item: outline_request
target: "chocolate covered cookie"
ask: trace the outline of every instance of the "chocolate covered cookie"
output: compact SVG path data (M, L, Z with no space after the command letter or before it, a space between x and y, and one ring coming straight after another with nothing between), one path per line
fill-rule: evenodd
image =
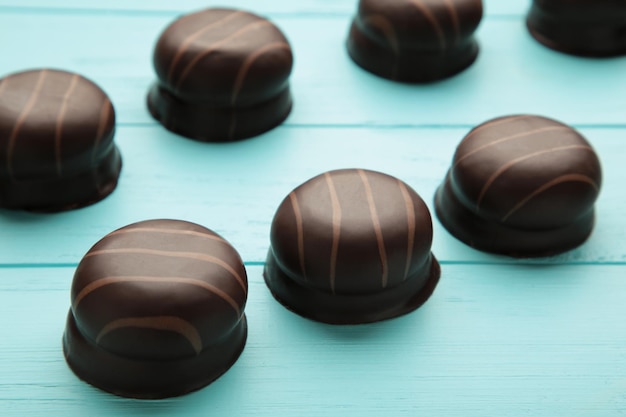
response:
M113 141L115 129L115 111L107 95L94 83L78 74L50 69L40 69L11 74L0 80L0 208L51 212L78 208L97 202L110 194L116 187L121 168L121 156Z
M440 275L439 265L430 251L432 239L432 224L428 209L417 193L399 179L377 172L358 169L347 169L324 173L309 180L291 192L279 206L271 226L271 245L264 274L265 280L274 297L289 309L305 317L328 323L353 324L373 322L391 318L413 311L425 302L433 292Z
M601 170L599 158L587 140L571 127L551 119L529 115L519 115L498 118L479 125L468 133L457 148L451 167L442 186L438 189L435 199L436 214L446 229L459 240L475 248L489 252L522 257L545 256L567 251L582 244L591 233L594 223L594 207L601 185Z
M238 254L228 242L210 230L192 223L173 220L150 220L126 226L107 235L90 249L77 267L71 289L71 307L63 340L63 348L67 362L78 377L99 388L121 396L141 398L162 398L184 394L207 385L230 368L243 350L247 333L244 311L248 290L246 272Z
M537 41L550 48L569 54L596 57L626 55L626 2L622 0L534 0L527 16L527 25L531 34Z
M148 107L152 115L169 130L187 137L203 141L228 141L246 138L261 134L279 125L289 114L292 104L288 80L292 69L293 59L291 48L283 33L270 21L254 14L239 10L214 8L201 11L181 17L166 28L159 38L154 51L154 66L159 80L151 88L148 97Z
M382 77L397 81L418 83L429 82L452 76L464 70L474 62L478 53L478 45L473 35L482 17L482 0L360 0L357 13L351 25L347 42L348 51L353 61L366 70Z

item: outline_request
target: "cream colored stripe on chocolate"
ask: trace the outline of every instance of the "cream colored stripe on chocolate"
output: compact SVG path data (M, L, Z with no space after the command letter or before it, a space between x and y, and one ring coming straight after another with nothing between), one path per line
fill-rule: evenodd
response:
M239 94L245 80L245 78L249 69L257 58L263 54L273 49L283 48L289 51L289 45L284 42L276 42L267 45L248 56L238 71L235 81L233 91L231 98L231 105L235 106ZM232 110L228 136L230 140L234 138L237 126L237 112Z
M368 24L372 26L377 27L383 34L387 42L391 48L394 54L398 55L400 50L395 29L386 17L378 14L374 14L366 17L362 19L364 24Z
M450 17L452 21L455 34L455 38L454 42L457 43L460 41L460 25L456 8L451 0L443 0L449 13Z
M479 210L480 205L487 191L500 175L518 163L528 159L543 155L566 150L579 149L585 150L593 152L591 147L584 145L572 145L568 146L563 146L536 152L516 158L503 165L491 175L485 183L477 199L476 210Z
M577 174L567 174L550 181L539 187L524 198L509 211L501 220L503 223L512 215L520 209L536 196L550 188L566 182L581 182L589 184L597 191L599 191L599 186L593 179L585 175Z
M296 222L297 240L299 259L300 266L302 275L305 281L307 279L306 270L305 266L304 247L303 226L303 222L301 213L298 201L295 192L291 192L289 195L292 206L294 213L294 217Z
M465 142L472 137L477 133L488 128L491 128L503 124L507 124L511 122L518 121L530 118L535 117L530 115L520 115L518 116L514 116L503 118L485 123L477 127L470 131L466 137L465 137L463 142Z
M16 141L23 123L36 103L43 86L47 74L47 70L42 70L40 73L35 86L24 108L18 117L8 139L6 157L7 155L7 170L10 177L13 177L13 167L12 162L14 149Z
M142 254L190 259L208 262L220 266L232 275L243 289L245 293L247 293L245 281L243 279L230 265L216 257L200 253L190 252L167 251L141 248L121 248L119 249L106 249L93 251L86 254L84 258L95 256L109 254Z
M168 72L167 79L172 83L173 73L178 63L191 44L197 39L212 29L219 27L241 14L244 13L241 11L236 11L227 15L216 21L211 23L185 38L176 51L172 59ZM184 24L184 21L179 22Z
M494 141L478 147L467 153L461 157L456 161L454 165L455 167L468 157L477 153L483 150L501 143L516 139L524 138L538 134L553 131L566 130L570 130L570 128L563 126L551 126L547 127L541 128L534 130L520 133L504 137Z
M133 282L164 283L183 284L202 288L218 296L231 305L238 316L241 314L240 308L237 302L225 292L213 285L202 280L182 277L167 277L145 276L109 276L97 280L84 287L77 295L73 303L74 312L83 299L98 289L106 286L120 283Z
M97 336L96 343L100 343L101 339L113 331L124 328L133 327L137 328L161 330L174 332L179 334L186 338L196 353L199 354L203 349L201 337L196 327L187 321L175 316L155 316L153 317L133 317L118 319L111 322L104 326Z
M275 49L284 49L288 51L290 48L288 44L284 42L274 42L264 46L248 56L239 69L236 76L234 84L233 93L231 97L231 105L235 105L239 94L243 86L247 73L256 60L265 53Z
M420 10L420 11L430 23L434 30L438 38L441 49L446 49L446 44L445 35L441 27L439 22L426 5L420 0L409 0L413 5Z
M97 159L98 151L98 147L104 133L106 127L106 123L110 115L111 109L110 100L106 97L105 97L101 111L96 137L94 143L92 155L92 161L95 161Z
M338 254L338 247L339 243L342 213L332 176L328 172L324 174L328 186L331 199L332 211L332 219L333 231L330 264L330 285L331 291L334 295L335 290L336 266Z
M221 40L216 42L208 47L206 50L200 53L190 62L187 65L184 69L176 84L176 88L180 88L181 85L184 81L189 73L198 62L205 57L227 42L245 33L263 26L272 25L269 21L260 21L251 23L245 26L232 34Z
M56 122L55 137L55 154L57 174L60 177L62 173L62 149L61 145L63 130L63 123L70 98L77 84L79 78L78 74L74 74L71 79L69 86L63 97L62 102Z
M170 229L164 228L140 227L135 227L133 228L127 228L115 231L108 234L105 238L112 236L124 234L141 233L158 233L178 235L182 235L195 236L217 241L228 243L226 240L219 236L213 235L207 233L195 231L187 230Z
M369 208L371 218L374 229L378 247L382 270L381 279L382 288L386 288L388 281L388 265L384 241L379 217L377 211L371 187L365 171L359 169L357 171L359 174L364 186Z
M405 268L403 280L404 280L408 277L412 256L414 246L416 226L415 210L413 202L410 196L407 188L404 182L397 180L406 206L408 232L407 241L407 255Z

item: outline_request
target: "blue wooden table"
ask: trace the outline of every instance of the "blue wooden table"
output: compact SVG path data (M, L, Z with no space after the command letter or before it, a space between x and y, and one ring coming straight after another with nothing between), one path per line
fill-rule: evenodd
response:
M352 64L343 45L356 2L344 0L231 0L227 6L244 8L269 17L283 30L294 48L295 66L291 80L296 107L283 126L257 138L232 144L200 144L168 133L148 116L144 96L154 77L151 61L152 48L162 29L178 15L213 5L199 0L112 0L95 3L78 0L0 0L0 75L34 67L54 67L78 72L96 81L111 97L119 119L116 139L125 161L118 189L99 205L51 216L0 211L0 415L5 416L367 416L593 416L612 417L626 414L626 168L626 58L594 60L565 56L534 43L524 27L527 0L486 0L485 15L477 33L482 50L476 63L457 77L427 86L405 86L374 77ZM597 208L597 225L591 238L582 247L557 257L535 260L517 260L480 253L454 240L435 219L433 251L442 264L442 279L432 298L421 309L404 317L372 325L335 327L312 322L288 312L272 298L261 277L269 242L269 226L277 206L292 188L327 169L356 167L379 170L403 179L422 195L432 210L432 196L448 167L457 144L471 127L495 116L528 112L555 118L578 128L595 147L603 163L604 182ZM66 366L60 347L73 272L82 255L103 235L128 223L151 218L177 218L200 223L223 235L238 249L246 264L250 286L247 309L250 331L244 354L230 371L209 387L187 396L159 401L127 400L103 393L78 380Z

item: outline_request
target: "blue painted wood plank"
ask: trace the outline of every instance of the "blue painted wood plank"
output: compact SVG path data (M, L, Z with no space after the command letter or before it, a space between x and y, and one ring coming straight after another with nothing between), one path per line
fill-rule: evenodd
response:
M248 342L241 358L230 371L208 388L184 397L160 401L139 401L122 399L101 392L79 381L65 365L60 344L68 304L72 268L5 270L0 283L0 325L6 337L0 338L0 400L3 416L152 416L300 416L412 416L419 415L500 417L504 415L544 417L562 416L617 416L625 413L626 340L620 319L626 313L622 295L626 292L625 266L445 266L441 282L432 298L420 310L398 319L372 325L336 327L312 322L290 313L274 301L262 282L260 267L249 267L250 296L246 311L250 326Z
M48 13L55 10L85 10L109 12L118 11L154 13L156 11L160 13L174 13L179 14L209 7L228 7L245 9L263 14L283 14L287 13L308 14L340 14L349 15L355 13L357 2L352 0L302 0L298 1L276 0L261 2L253 0L231 0L227 2L209 2L201 0L187 0L174 2L166 0L155 0L148 2L141 0L110 0L106 2L87 2L80 0L67 0L56 2L48 0L0 0L0 9L30 12L44 12ZM520 15L525 14L529 6L527 0L509 0L505 1L491 0L483 1L486 15Z
M458 77L429 86L405 86L378 79L355 67L346 55L343 44L356 1L332 0L271 1L231 0L229 6L246 8L271 17L285 32L295 48L296 64L292 82L296 105L285 125L255 140L220 146L191 142L168 133L150 119L144 105L146 91L154 77L150 62L151 50L159 33L177 14L213 5L195 0L112 0L105 2L30 0L0 0L0 75L30 67L53 66L81 72L101 84L112 95L120 121L117 139L124 155L124 168L119 188L111 197L92 207L51 216L0 211L0 326L5 336L0 339L0 415L5 416L184 416L400 416L626 416L626 341L620 319L625 314L626 222L623 215L626 147L626 58L597 61L564 56L544 48L530 38L522 22L529 0L485 1L487 16L477 31L482 51L476 64ZM595 232L583 247L555 258L517 264L510 259L482 254L457 242L435 221L434 253L442 261L443 277L433 297L420 311L396 320L367 326L333 327L310 322L291 314L274 301L262 282L262 264L269 244L269 224L279 202L294 186L326 169L361 166L397 175L416 189L432 209L432 194L446 172L456 145L471 126L498 115L524 112L543 114L580 127L599 152L605 172ZM153 402L124 400L98 391L77 380L64 363L60 345L74 265L91 245L109 231L134 221L167 216L195 221L218 231L233 243L246 261L251 285L247 310L251 334L244 354L229 373L205 390L180 398Z
M231 241L246 262L264 262L268 248L270 223L276 209L284 197L299 184L326 170L357 167L379 170L403 179L420 194L432 210L433 193L445 175L457 144L469 129L361 128L303 128L281 127L255 139L231 144L204 144L178 137L157 126L119 128L116 139L121 149L124 163L119 187L111 196L96 205L79 210L54 215L18 213L0 210L0 264L77 263L90 246L107 233L129 223L150 218L178 218L196 222L213 229ZM557 257L536 261L553 263L626 262L626 217L622 214L626 201L623 185L626 181L624 136L626 129L582 129L583 133L597 149L604 169L604 182L597 208L597 224L591 239L582 247ZM443 262L466 262L509 263L512 259L483 254L458 242L434 219L434 253Z
M521 18L509 20L487 19L477 31L482 49L477 62L459 76L427 86L411 86L380 79L358 68L348 57L344 47L349 21L348 17L279 17L274 20L286 33L295 51L295 66L292 80L295 108L285 123L296 126L323 125L392 126L397 125L473 125L499 115L530 112L560 119L569 124L626 126L626 57L606 60L583 59L560 54L543 47L529 37ZM152 48L158 36L171 19L163 16L124 16L103 14L95 16L5 13L0 15L0 47L10 59L0 60L0 75L37 66L58 67L79 72L95 80L111 95L118 113L119 122L126 124L155 124L145 109L145 95L154 78L151 62Z

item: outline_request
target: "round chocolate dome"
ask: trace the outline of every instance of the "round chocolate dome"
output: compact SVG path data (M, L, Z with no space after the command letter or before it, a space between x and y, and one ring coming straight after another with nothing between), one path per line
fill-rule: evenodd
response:
M183 394L206 385L218 377L234 363L243 349L247 333L244 309L247 296L247 279L243 263L234 248L220 236L199 225L177 220L152 220L133 224L110 233L92 247L81 261L75 273L71 291L72 305L64 338L64 349L69 365L79 377L99 388L124 396L144 398L158 398Z
M288 82L293 64L292 49L282 32L268 20L246 11L232 9L212 8L186 15L176 20L164 30L157 42L154 52L154 65L158 78L148 95L148 107L153 116L171 131L195 139L206 141L220 141L241 139L260 134L280 124L289 114L292 103Z
M527 26L532 36L538 41L549 48L569 54L596 57L626 55L626 5L623 0L534 0L527 16Z
M324 173L309 180L291 192L278 209L271 226L271 246L265 273L266 282L275 297L288 308L306 317L330 323L361 323L377 321L404 314L419 307L432 293L439 277L439 266L430 251L432 239L432 224L428 209L417 193L400 180L382 173L358 169L346 169Z
M120 154L113 141L115 129L115 111L107 95L94 83L78 74L52 69L40 69L11 74L0 80L0 207L36 211L58 211L82 207L96 202L107 196L115 189L121 168Z
M594 203L598 195L601 183L600 163L594 149L577 131L559 122L541 116L519 115L494 119L478 126L468 133L458 147L444 184L438 191L436 198L437 215L445 227L460 240L482 250L518 256L538 256L565 251L581 244L592 231L594 216Z
M483 9L481 0L402 0L396 1L374 0L360 0L357 13L352 23L347 42L348 51L351 57L359 66L381 77L404 82L428 82L452 76L465 69L473 63L478 53L478 45L473 35L481 20Z

